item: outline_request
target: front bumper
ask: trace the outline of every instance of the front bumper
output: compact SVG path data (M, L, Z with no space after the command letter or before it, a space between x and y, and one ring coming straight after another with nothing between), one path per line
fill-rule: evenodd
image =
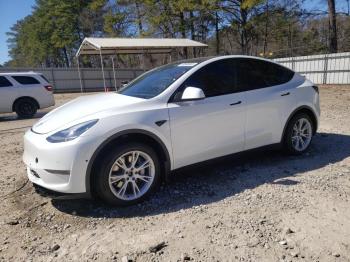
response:
M63 193L86 193L87 189L86 182L86 173L89 160L93 153L94 143L93 139L90 137L80 137L72 141L61 143L49 143L46 139L46 135L37 134L29 130L26 133L24 137L24 149L23 160L27 167L27 174L30 181L47 189Z

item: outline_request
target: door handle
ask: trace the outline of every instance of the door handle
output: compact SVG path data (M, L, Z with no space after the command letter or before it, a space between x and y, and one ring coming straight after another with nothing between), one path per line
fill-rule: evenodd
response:
M241 101L237 101L239 102L231 103L230 106L237 105L243 103Z
M281 96L285 96L290 95L290 92L286 92L286 93L281 94Z

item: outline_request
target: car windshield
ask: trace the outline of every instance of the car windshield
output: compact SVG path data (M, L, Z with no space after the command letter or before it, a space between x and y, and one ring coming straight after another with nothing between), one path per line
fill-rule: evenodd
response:
M197 62L180 62L159 67L144 74L137 78L121 89L118 93L129 96L137 97L147 99L153 98L161 93L166 89L181 76L196 65L199 63Z

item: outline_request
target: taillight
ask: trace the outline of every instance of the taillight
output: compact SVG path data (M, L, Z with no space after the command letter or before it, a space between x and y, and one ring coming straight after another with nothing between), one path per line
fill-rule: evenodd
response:
M318 93L319 93L319 89L318 86L315 85L311 87L317 92Z
M50 85L45 85L47 86L44 86L47 91L52 91L53 89L54 88Z

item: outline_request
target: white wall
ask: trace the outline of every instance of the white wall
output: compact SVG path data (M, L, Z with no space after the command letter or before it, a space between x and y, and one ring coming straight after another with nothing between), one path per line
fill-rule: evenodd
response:
M317 84L350 84L350 52L345 53L329 54L281 58L276 59L274 60L306 76L312 81ZM80 91L80 85L79 76L77 68L0 68L0 72L29 71L39 72L45 75L54 86L56 92L63 92ZM81 71L83 91L90 91L103 90L103 81L101 69L97 68L83 68ZM122 81L129 81L143 73L143 69L117 69L116 74L117 86L120 87ZM114 80L113 71L110 67L105 69L106 84L110 89L114 89Z
M317 84L350 84L350 52L346 52L344 53L328 54L308 56L304 56L283 58L274 59L274 61L278 62L306 76L312 81Z
M0 68L0 72L8 72L31 71L42 73L50 82L54 87L55 92L61 92L80 91L80 85L79 74L77 68ZM103 90L104 86L102 74L101 69L97 68L82 68L81 72L83 91L92 91ZM117 69L116 72L116 77L117 87L121 87L121 82L125 81L129 81L133 79L144 72L142 69ZM109 89L114 89L114 81L113 70L108 67L105 71L106 84Z

